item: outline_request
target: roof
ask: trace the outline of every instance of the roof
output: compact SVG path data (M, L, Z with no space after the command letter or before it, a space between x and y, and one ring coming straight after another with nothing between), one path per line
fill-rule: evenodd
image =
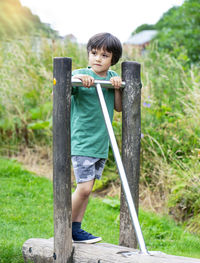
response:
M126 44L141 45L146 43L153 39L156 35L157 34L157 30L144 30L130 37L125 43Z
M72 34L69 34L64 37L65 40L69 40L73 43L76 43L77 42L77 38Z

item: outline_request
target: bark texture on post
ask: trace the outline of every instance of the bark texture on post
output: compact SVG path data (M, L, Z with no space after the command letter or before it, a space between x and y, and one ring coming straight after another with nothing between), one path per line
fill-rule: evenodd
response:
M54 79L53 96L53 177L54 199L54 262L58 263L71 262L72 246L72 238L71 215L71 155L70 122L71 91L71 65L72 63L70 58L54 58L54 65L53 75Z
M140 64L136 62L122 62L122 79L127 83L123 91L123 99L122 122L122 157L123 163L129 184L130 189L136 209L138 212L139 192L140 161L140 151L141 129L141 113L140 109L141 103L141 91L140 68ZM131 220L124 194L122 189L121 194L120 223L120 233L119 244L128 247L137 248L137 241L134 229Z

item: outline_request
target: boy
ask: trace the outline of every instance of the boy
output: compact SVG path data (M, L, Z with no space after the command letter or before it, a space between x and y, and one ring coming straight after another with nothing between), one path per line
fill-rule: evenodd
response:
M72 89L71 110L71 148L72 162L77 183L77 187L72 196L72 237L74 242L93 243L100 241L102 237L96 237L89 233L81 229L81 224L88 202L89 196L93 187L95 179L100 179L102 174L106 159L108 157L109 139L99 101L95 87L93 85L95 79L104 80L110 80L114 88L112 89L107 89L103 88L104 97L106 102L111 121L113 117L113 110L120 111L122 110L122 96L120 88L122 80L114 71L109 70L110 66L116 64L122 55L122 47L120 41L114 36L108 33L101 33L94 36L88 41L87 48L89 64L89 68L72 71L73 79L79 79L83 82L83 87L75 87Z

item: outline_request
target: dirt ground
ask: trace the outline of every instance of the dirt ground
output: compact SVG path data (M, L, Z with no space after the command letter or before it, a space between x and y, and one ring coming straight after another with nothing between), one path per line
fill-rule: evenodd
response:
M15 155L14 158L23 165L24 168L38 175L39 176L45 177L51 180L53 179L53 173L52 156L51 149L37 146L36 148L32 149L28 148L24 148Z

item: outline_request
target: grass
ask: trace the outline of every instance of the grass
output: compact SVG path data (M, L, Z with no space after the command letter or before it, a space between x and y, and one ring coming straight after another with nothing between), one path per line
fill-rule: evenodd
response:
M190 234L189 232L185 231L184 227L175 223L171 218L167 216L163 216L153 213L140 210L140 214L139 219L140 219L141 227L143 230L144 238L146 242L146 245L149 251L161 251L165 253L174 255L200 258L200 236Z
M38 177L23 169L17 162L0 158L0 230L0 263L22 263L23 261L21 250L23 244L27 239L35 237L48 238L53 237L53 199L52 182L44 178ZM171 254L200 258L200 237L185 232L183 226L178 226L170 219L166 216L162 217L153 213L140 210L140 221L147 247L150 250L157 250ZM83 227L96 235L103 236L103 242L118 244L119 230L119 201L115 199L108 200L97 198L91 198L86 213L83 223Z
M13 161L12 162L8 160L0 159L0 215L1 213L0 222L0 263L23 263L21 250L23 243L28 239L34 237L48 238L48 237L53 235L53 206L52 185L47 179L38 177L22 169L20 165Z

